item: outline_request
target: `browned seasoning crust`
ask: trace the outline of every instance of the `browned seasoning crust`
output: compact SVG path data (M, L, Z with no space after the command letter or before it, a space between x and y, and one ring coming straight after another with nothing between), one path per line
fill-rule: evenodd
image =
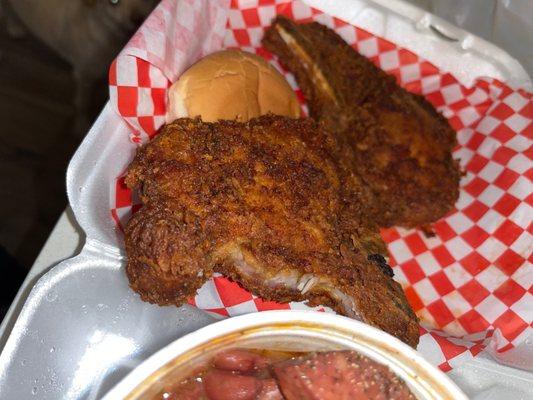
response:
M139 189L143 205L126 227L127 273L131 286L144 300L159 304L183 304L215 271L225 274L264 299L282 302L308 300L313 304L329 305L341 314L361 319L394 335L413 346L418 342L418 324L401 288L391 277L390 270L383 257L387 252L376 228L360 206L361 186L356 176L343 166L349 161L349 153L327 132L310 119L295 120L277 116L264 116L245 123L226 121L204 124L200 120L180 119L164 127L159 136L139 150L127 173L126 182L131 189Z
M410 227L426 225L439 219L452 209L459 193L458 187L460 176L459 164L452 159L451 153L456 143L456 135L447 122L422 96L412 94L399 87L392 76L386 74L350 47L343 39L330 29L317 23L297 24L283 17L277 17L267 31L263 40L264 46L279 56L281 60L294 74L305 95L311 115L349 143L355 152L352 167L364 184L368 209L379 226L400 225Z

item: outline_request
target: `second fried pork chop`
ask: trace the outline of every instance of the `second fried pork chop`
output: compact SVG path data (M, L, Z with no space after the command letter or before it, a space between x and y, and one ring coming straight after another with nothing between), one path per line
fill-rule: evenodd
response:
M330 29L317 23L297 24L283 17L277 17L267 31L263 40L265 47L279 56L281 60L293 72L306 97L311 116L320 121L350 144L354 151L355 162L352 166L367 190L367 207L379 226L400 225L410 227L425 225L435 221L451 210L458 197L458 186L460 173L457 162L452 159L451 152L456 143L455 133L444 118L423 97L407 92L396 84L395 79L374 66L370 61L351 48L343 39Z
M143 206L131 219L126 229L127 271L131 286L144 300L159 304L183 304L216 271L238 281L247 289L265 299L283 302L308 300L312 304L327 305L344 315L359 319L382 329L415 346L418 341L417 320L399 284L392 279L392 272L382 256L387 253L377 230L359 207L360 185L356 177L344 167L343 149L333 137L309 119L293 120L285 117L265 116L246 123L231 122L203 123L199 120L179 119L163 128L162 133L138 152L127 174L126 183L131 188L139 188Z

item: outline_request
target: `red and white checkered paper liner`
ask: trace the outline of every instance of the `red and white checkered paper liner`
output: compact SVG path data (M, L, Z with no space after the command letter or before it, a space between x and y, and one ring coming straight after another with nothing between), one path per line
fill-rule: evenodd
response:
M462 180L460 197L453 212L434 224L435 237L429 238L419 231L394 228L381 231L388 246L396 278L402 285L423 326L419 350L433 363L445 371L472 357L488 346L496 355L521 343L531 332L533 317L533 271L532 267L533 233L533 167L532 127L533 109L532 94L521 90L514 90L493 79L479 79L472 88L463 87L455 78L405 49L297 1L285 0L163 0L113 63L110 72L110 100L131 127L131 141L141 143L152 137L164 122L166 107L166 89L186 68L203 56L223 48L239 48L262 55L282 72L304 103L294 78L259 44L265 29L276 14L284 14L299 22L314 20L331 27L358 51L368 57L385 71L396 76L401 85L412 92L421 93L446 116L457 133L459 144L454 153L467 173ZM215 276L202 287L191 303L203 309L226 316L272 309L306 308L302 303L280 304L263 301L222 276ZM122 176L112 184L111 213L120 228L140 205L124 185Z

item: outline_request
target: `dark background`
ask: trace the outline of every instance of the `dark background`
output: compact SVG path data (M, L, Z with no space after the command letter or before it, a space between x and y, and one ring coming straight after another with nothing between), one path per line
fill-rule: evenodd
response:
M67 205L65 178L68 162L108 98L107 73L112 61L160 0L64 0L57 2L40 1L0 0L0 321L8 307L59 217ZM69 60L76 68L75 74L72 66L64 60Z
M44 45L30 35L16 40L7 34L4 23L0 22L0 231L0 321L9 306L21 283L67 203L65 183L65 175L68 162L82 139L82 134L74 132L75 112L73 104L75 85L70 66ZM94 87L88 121L93 120L105 103L107 96L107 85L103 81Z

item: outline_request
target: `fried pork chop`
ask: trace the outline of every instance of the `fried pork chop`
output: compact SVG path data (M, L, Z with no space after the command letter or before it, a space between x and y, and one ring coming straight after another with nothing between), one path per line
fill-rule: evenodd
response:
M407 92L396 84L394 77L386 74L349 46L343 39L330 29L317 23L297 24L283 17L277 17L265 34L263 43L266 48L279 56L281 61L293 72L306 98L311 116L318 120L334 133L343 137L353 148L355 161L352 166L367 190L367 205L370 213L379 226L401 225L407 227L423 226L439 219L452 209L459 193L458 187L460 172L457 162L452 159L451 153L456 143L455 133L444 118L421 96Z
M265 299L283 302L308 300L311 305L328 305L341 314L356 318L387 331L413 346L418 342L418 324L401 288L392 278L392 271L384 259L386 250L376 227L361 208L358 200L362 189L357 177L342 165L353 162L334 137L310 119L295 120L277 116L264 116L245 123L226 121L205 124L199 120L181 119L164 127L160 135L139 150L127 173L126 184L133 189L139 189L143 207L132 218L126 228L127 274L132 288L140 294L142 299L153 303L182 305L216 271L240 283L243 287Z

